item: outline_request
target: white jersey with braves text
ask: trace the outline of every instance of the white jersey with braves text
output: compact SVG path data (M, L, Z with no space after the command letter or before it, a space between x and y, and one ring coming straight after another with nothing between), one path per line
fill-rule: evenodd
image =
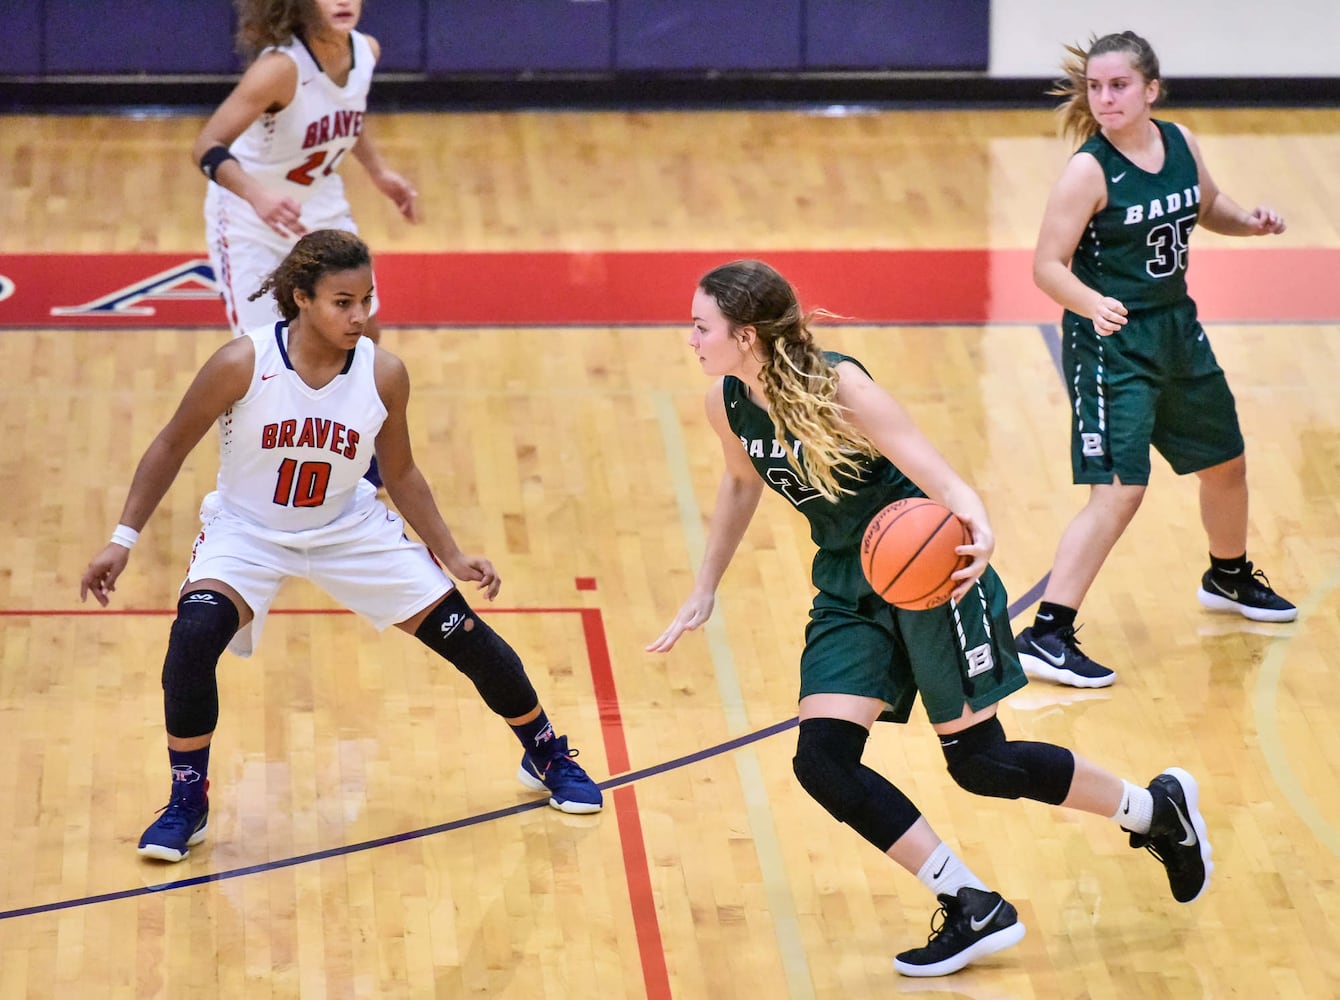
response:
M319 390L308 385L293 368L287 353L288 324L283 322L246 333L255 346L255 365L248 391L219 418L220 461L216 498L226 509L261 528L290 532L320 528L335 519L359 498L360 484L370 494L376 491L362 479L374 453L375 440L388 413L374 383L375 344L363 337L349 353L345 369Z
M347 210L342 180L336 170L361 134L375 60L366 36L356 31L351 34L353 61L346 84L339 86L324 73L306 45L299 38L267 51L279 52L293 60L298 70L294 96L287 106L276 112L261 114L229 148L244 169L271 189L303 203L303 219L310 229Z

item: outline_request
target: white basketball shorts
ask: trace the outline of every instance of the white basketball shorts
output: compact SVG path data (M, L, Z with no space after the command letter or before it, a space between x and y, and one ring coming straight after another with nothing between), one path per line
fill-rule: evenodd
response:
M183 590L197 580L218 579L236 590L251 608L255 618L237 633L227 648L240 657L250 656L260 638L270 607L283 581L290 577L308 579L345 607L365 617L379 631L406 620L443 599L455 585L423 544L406 536L403 519L377 499L372 485L363 482L351 507L326 526L302 531L281 531L260 527L223 508L214 492L207 495L201 505L202 528L196 540Z

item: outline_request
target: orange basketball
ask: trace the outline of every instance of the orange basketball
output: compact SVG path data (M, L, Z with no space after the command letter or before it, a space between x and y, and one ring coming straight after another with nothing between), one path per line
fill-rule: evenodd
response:
M946 507L928 498L907 498L888 505L874 516L863 535L861 549L863 571L873 590L890 604L905 610L926 610L946 603L956 583L950 575L971 563L971 559L956 552L956 547L972 543L971 535L966 525Z

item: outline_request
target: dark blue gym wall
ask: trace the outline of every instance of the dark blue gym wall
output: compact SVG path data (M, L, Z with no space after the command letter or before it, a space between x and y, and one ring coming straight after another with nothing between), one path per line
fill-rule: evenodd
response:
M1037 25L1051 0L367 0L362 27L381 40L384 52L373 97L379 110L535 106L720 105L773 102L1051 105L1045 93L1054 75L1057 25ZM221 101L242 68L232 43L233 17L230 0L0 0L6 43L0 47L0 112L150 105L210 107ZM1340 75L1290 77L1290 51L1243 75L1236 39L1211 47L1226 54L1200 78L1175 77L1179 104L1340 104ZM1038 32L1046 34L1045 57L1025 60L1025 75L1006 76L998 64L1014 65ZM1150 7L1145 18L1159 21L1160 0L1132 0ZM1186 0L1189 4L1214 7L1215 0ZM1292 24L1287 8L1280 8L1281 24Z
M362 26L383 41L387 51L386 70L422 74L505 71L641 71L883 69L984 71L988 62L988 0L751 0L739 3L702 0L370 0ZM232 7L224 0L5 0L0 6L7 36L0 50L0 75L141 74L219 74L239 69L231 46Z

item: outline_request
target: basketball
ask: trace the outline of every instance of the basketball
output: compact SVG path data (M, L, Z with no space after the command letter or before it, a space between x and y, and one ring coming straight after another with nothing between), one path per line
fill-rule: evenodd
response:
M861 547L862 569L873 590L891 605L906 610L927 610L946 603L956 583L950 575L971 563L971 559L956 552L956 547L972 543L971 535L966 525L946 507L928 498L907 498L888 505L873 517L863 536Z

